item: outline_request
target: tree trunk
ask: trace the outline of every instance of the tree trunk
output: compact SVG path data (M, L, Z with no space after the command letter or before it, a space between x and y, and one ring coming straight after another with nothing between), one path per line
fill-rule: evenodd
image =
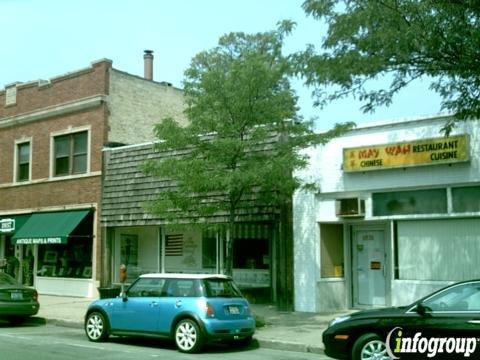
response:
M235 209L231 209L229 216L229 222L227 227L226 236L226 244L225 265L225 274L229 276L233 276L233 237L235 221Z
M294 289L293 284L293 235L292 212L292 204L289 199L285 199L284 203L280 206L279 229L279 234L277 246L276 259L278 268L277 275L277 306L279 310L285 311L289 311L293 310L293 293Z

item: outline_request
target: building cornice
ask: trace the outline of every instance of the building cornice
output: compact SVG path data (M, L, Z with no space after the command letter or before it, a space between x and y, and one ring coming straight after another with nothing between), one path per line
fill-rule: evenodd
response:
M43 108L40 110L13 116L7 117L0 119L0 129L21 125L41 120L52 117L65 115L94 108L99 106L106 101L107 97L103 94L94 96L61 104Z

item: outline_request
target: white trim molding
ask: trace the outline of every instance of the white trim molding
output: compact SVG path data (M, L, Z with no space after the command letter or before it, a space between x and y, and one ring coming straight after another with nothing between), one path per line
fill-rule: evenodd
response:
M10 183L0 184L0 189L5 188L25 186L47 183L62 181L67 180L72 180L93 177L97 177L102 176L102 171L97 171L95 172L91 172L87 174L76 174L71 176L67 176L50 178L45 178L32 180L28 182L24 182Z

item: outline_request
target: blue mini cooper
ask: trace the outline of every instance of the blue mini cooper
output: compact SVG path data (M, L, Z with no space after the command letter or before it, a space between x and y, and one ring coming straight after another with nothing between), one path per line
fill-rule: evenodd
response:
M146 274L140 276L120 297L97 300L90 305L85 316L85 332L90 341L98 342L106 340L109 335L136 336L140 335L165 337L174 340L177 347L181 352L192 353L199 352L205 343L218 340L225 340L244 345L250 344L255 330L255 322L248 303L230 277L222 275L174 274Z

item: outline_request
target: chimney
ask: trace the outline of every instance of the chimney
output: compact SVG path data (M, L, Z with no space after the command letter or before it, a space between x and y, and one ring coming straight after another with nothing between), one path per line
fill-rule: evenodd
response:
M144 78L147 80L153 80L153 51L151 50L144 50L144 57L143 55L144 61Z

